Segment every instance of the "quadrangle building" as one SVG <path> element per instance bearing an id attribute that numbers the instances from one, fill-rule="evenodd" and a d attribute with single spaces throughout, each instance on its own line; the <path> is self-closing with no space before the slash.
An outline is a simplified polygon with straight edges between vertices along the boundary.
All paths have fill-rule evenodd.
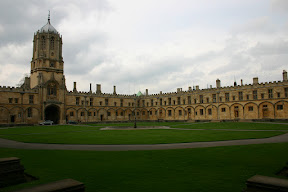
<path id="1" fill-rule="evenodd" d="M 36 124 L 45 120 L 53 120 L 55 123 L 64 124 L 69 120 L 79 122 L 124 121 L 133 121 L 136 114 L 137 120 L 158 121 L 181 120 L 196 121 L 247 120 L 276 119 L 288 119 L 288 89 L 287 72 L 283 70 L 283 80 L 264 83 L 259 83 L 257 77 L 253 79 L 253 84 L 243 85 L 242 80 L 240 85 L 221 87 L 221 81 L 217 79 L 215 88 L 200 89 L 197 85 L 195 89 L 190 87 L 185 91 L 178 87 L 177 92 L 168 93 L 148 94 L 148 89 L 145 94 L 123 95 L 117 94 L 115 85 L 113 94 L 102 93 L 100 84 L 96 84 L 96 92 L 92 92 L 91 83 L 89 92 L 83 92 L 77 91 L 75 81 L 73 91 L 67 91 L 64 73 L 64 64 L 62 54 L 62 37 L 50 23 L 50 18 L 48 18 L 48 23 L 34 34 L 33 47 L 33 53 L 30 76 L 25 78 L 23 85 L 19 87 L 12 87 L 0 86 L 0 124 Z"/>

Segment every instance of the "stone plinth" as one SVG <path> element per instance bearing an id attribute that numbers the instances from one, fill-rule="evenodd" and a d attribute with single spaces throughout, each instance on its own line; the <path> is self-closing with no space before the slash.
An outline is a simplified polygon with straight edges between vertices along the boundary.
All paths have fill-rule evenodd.
<path id="1" fill-rule="evenodd" d="M 8 158 L 1 158 L 0 161 L 0 188 L 21 183 L 26 182 L 26 180 L 24 172 L 25 169 L 24 168 L 20 163 L 20 159 L 16 157 L 10 157 Z"/>
<path id="2" fill-rule="evenodd" d="M 247 188 L 245 191 L 246 192 L 288 192 L 288 180 L 284 179 L 277 178 L 264 176 L 260 175 L 255 175 L 247 180 L 246 182 Z"/>
<path id="3" fill-rule="evenodd" d="M 14 191 L 15 192 L 54 192 L 85 192 L 85 188 L 84 184 L 78 181 L 71 179 L 66 179 L 58 181 L 57 181 L 50 183 L 44 184 L 37 186 L 20 190 Z"/>

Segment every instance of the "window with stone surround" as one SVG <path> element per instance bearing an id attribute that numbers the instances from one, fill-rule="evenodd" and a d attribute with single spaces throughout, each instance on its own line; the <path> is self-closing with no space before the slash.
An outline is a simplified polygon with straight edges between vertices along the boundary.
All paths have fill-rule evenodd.
<path id="1" fill-rule="evenodd" d="M 201 103 L 205 102 L 203 100 L 203 95 L 201 95 L 199 96 L 200 102 Z"/>
<path id="2" fill-rule="evenodd" d="M 53 50 L 54 50 L 54 46 L 55 38 L 52 36 L 50 40 L 50 49 Z"/>
<path id="3" fill-rule="evenodd" d="M 279 99 L 281 95 L 280 92 L 277 92 L 277 96 Z"/>
<path id="4" fill-rule="evenodd" d="M 273 98 L 273 89 L 268 89 L 268 98 Z"/>
<path id="5" fill-rule="evenodd" d="M 180 110 L 178 112 L 180 117 L 181 115 L 182 117 L 182 110 Z"/>
<path id="6" fill-rule="evenodd" d="M 225 93 L 225 101 L 228 102 L 229 100 L 229 93 Z"/>
<path id="7" fill-rule="evenodd" d="M 72 112 L 74 111 L 70 112 L 70 116 L 74 116 L 74 112 Z"/>
<path id="8" fill-rule="evenodd" d="M 29 104 L 33 104 L 34 102 L 34 95 L 29 95 Z"/>
<path id="9" fill-rule="evenodd" d="M 213 103 L 216 103 L 217 101 L 217 99 L 215 98 L 217 98 L 216 95 L 217 94 L 212 94 Z"/>
<path id="10" fill-rule="evenodd" d="M 287 98 L 288 96 L 288 88 L 284 88 L 285 97 Z"/>
<path id="11" fill-rule="evenodd" d="M 93 106 L 93 98 L 90 98 L 90 106 Z"/>
<path id="12" fill-rule="evenodd" d="M 226 110 L 226 108 L 221 108 L 221 112 L 225 112 Z"/>
<path id="13" fill-rule="evenodd" d="M 32 108 L 31 107 L 27 109 L 27 117 L 32 117 L 33 113 L 32 115 Z"/>
<path id="14" fill-rule="evenodd" d="M 277 110 L 283 110 L 283 105 L 277 105 Z"/>
<path id="15" fill-rule="evenodd" d="M 76 97 L 76 105 L 79 105 L 80 99 L 80 97 Z"/>
<path id="16" fill-rule="evenodd" d="M 84 116 L 85 113 L 82 111 L 80 115 L 83 116 Z"/>
<path id="17" fill-rule="evenodd" d="M 172 110 L 168 110 L 168 116 L 171 116 L 172 114 Z"/>
<path id="18" fill-rule="evenodd" d="M 108 106 L 109 102 L 109 100 L 107 99 L 105 99 L 105 106 Z"/>
<path id="19" fill-rule="evenodd" d="M 18 103 L 18 98 L 15 98 L 15 103 Z"/>
<path id="20" fill-rule="evenodd" d="M 200 109 L 200 115 L 203 115 L 204 114 L 204 110 L 202 109 Z"/>
<path id="21" fill-rule="evenodd" d="M 253 99 L 256 100 L 258 99 L 257 90 L 253 90 Z"/>
<path id="22" fill-rule="evenodd" d="M 9 98 L 8 100 L 10 104 L 11 103 L 13 102 L 13 98 Z"/>
<path id="23" fill-rule="evenodd" d="M 261 95 L 261 99 L 264 99 L 265 94 L 263 92 Z"/>
<path id="24" fill-rule="evenodd" d="M 212 109 L 210 108 L 208 108 L 208 115 L 212 115 Z"/>
<path id="25" fill-rule="evenodd" d="M 238 96 L 240 102 L 241 101 L 243 100 L 243 92 L 238 92 Z"/>
<path id="26" fill-rule="evenodd" d="M 253 111 L 253 106 L 249 106 L 248 109 L 248 111 Z"/>
<path id="27" fill-rule="evenodd" d="M 107 112 L 107 116 L 111 116 L 111 112 Z"/>
<path id="28" fill-rule="evenodd" d="M 188 104 L 191 104 L 191 96 L 188 96 Z"/>

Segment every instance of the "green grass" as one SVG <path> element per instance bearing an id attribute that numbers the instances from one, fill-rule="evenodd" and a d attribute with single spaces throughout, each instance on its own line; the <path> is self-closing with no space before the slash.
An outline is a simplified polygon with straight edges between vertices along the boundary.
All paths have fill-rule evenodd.
<path id="1" fill-rule="evenodd" d="M 283 134 L 283 132 L 272 131 L 266 132 L 259 132 L 245 131 L 241 132 L 233 131 L 195 130 L 177 130 L 173 129 L 169 130 L 161 130 L 157 129 L 149 130 L 143 130 L 139 129 L 131 130 L 106 130 L 100 131 L 98 127 L 88 126 L 70 126 L 43 126 L 22 128 L 0 129 L 0 137 L 23 142 L 34 143 L 44 143 L 89 144 L 149 144 L 172 143 L 198 142 L 207 141 L 235 140 L 242 139 L 250 139 L 270 137 Z"/>
<path id="2" fill-rule="evenodd" d="M 184 123 L 176 125 L 172 125 L 171 127 L 176 128 L 198 129 L 232 129 L 255 130 L 288 130 L 288 124 L 280 124 L 264 123 L 260 123 L 240 122 L 218 122 L 216 123 L 188 123 L 184 124 Z"/>
<path id="3" fill-rule="evenodd" d="M 50 182 L 67 178 L 75 179 L 85 183 L 87 192 L 134 191 L 140 192 L 155 191 L 173 191 L 182 192 L 186 191 L 217 192 L 222 192 L 241 191 L 245 186 L 245 181 L 250 177 L 256 174 L 272 176 L 285 165 L 288 159 L 288 152 L 287 154 L 288 143 L 283 143 L 279 144 L 265 144 L 241 146 L 222 147 L 194 149 L 148 151 L 105 152 L 81 151 L 33 150 L 4 149 L 0 149 L 0 157 L 6 157 L 15 156 L 21 158 L 21 162 L 24 166 L 27 173 L 31 174 L 40 178 L 40 180 L 25 184 L 3 189 L 3 192 L 15 190 L 15 188 L 21 188 L 42 183 Z"/>

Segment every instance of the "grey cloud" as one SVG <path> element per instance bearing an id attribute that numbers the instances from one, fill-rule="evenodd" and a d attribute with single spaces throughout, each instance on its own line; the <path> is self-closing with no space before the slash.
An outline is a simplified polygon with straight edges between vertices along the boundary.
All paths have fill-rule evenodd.
<path id="1" fill-rule="evenodd" d="M 253 47 L 249 50 L 250 53 L 255 56 L 268 55 L 275 55 L 288 54 L 288 41 L 283 40 L 285 39 L 280 39 L 280 40 L 269 43 L 265 43 L 261 42 L 257 43 L 257 45 Z"/>

